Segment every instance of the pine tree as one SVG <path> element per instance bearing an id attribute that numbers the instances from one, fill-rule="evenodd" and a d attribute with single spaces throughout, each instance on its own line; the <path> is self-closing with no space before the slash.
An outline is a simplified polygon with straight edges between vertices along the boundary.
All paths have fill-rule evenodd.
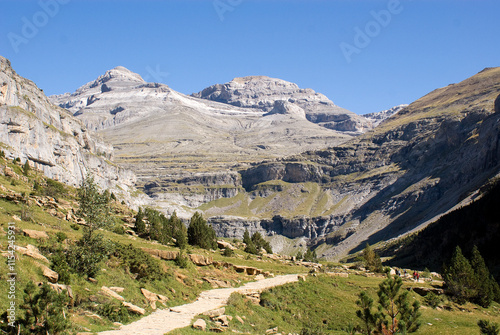
<path id="1" fill-rule="evenodd" d="M 243 243 L 247 244 L 247 245 L 252 243 L 252 241 L 250 237 L 250 235 L 247 229 L 246 229 L 243 236 Z"/>
<path id="2" fill-rule="evenodd" d="M 176 212 L 174 211 L 169 220 L 171 226 L 173 231 L 173 238 L 176 240 L 175 245 L 181 249 L 185 249 L 186 248 L 188 244 L 187 235 L 187 230 L 185 226 L 182 221 L 178 218 Z"/>
<path id="3" fill-rule="evenodd" d="M 377 293 L 379 297 L 379 310 L 384 311 L 385 315 L 389 317 L 388 322 L 384 317 L 381 324 L 382 328 L 389 334 L 413 332 L 419 328 L 420 324 L 417 319 L 420 317 L 419 308 L 419 304 L 416 300 L 411 307 L 409 303 L 409 295 L 407 291 L 399 293 L 403 283 L 401 277 L 398 276 L 392 277 L 388 272 L 387 277 L 379 286 L 379 290 Z"/>
<path id="4" fill-rule="evenodd" d="M 361 309 L 356 311 L 356 316 L 362 320 L 361 333 L 371 335 L 377 325 L 377 321 L 379 317 L 377 313 L 372 312 L 373 300 L 368 296 L 366 292 L 362 291 L 359 295 L 359 300 L 356 301 L 356 303 Z"/>
<path id="5" fill-rule="evenodd" d="M 66 331 L 70 326 L 69 318 L 66 317 L 68 298 L 65 292 L 58 294 L 46 283 L 42 285 L 38 290 L 34 283 L 29 281 L 24 290 L 24 301 L 22 308 L 25 312 L 24 317 L 18 321 L 24 328 L 26 333 L 39 335 L 52 334 L 66 334 Z"/>
<path id="6" fill-rule="evenodd" d="M 200 213 L 196 212 L 195 213 L 190 220 L 190 224 L 187 231 L 188 237 L 188 244 L 198 246 L 205 249 L 217 249 L 216 235 L 212 227 L 207 224 L 206 220 L 202 217 Z"/>
<path id="7" fill-rule="evenodd" d="M 492 278 L 483 258 L 482 257 L 477 247 L 478 246 L 474 246 L 472 252 L 471 265 L 473 269 L 475 278 L 475 283 L 477 287 L 477 295 L 473 301 L 485 308 L 489 307 L 494 298 L 494 279 L 492 282 Z"/>
<path id="8" fill-rule="evenodd" d="M 375 252 L 367 242 L 366 245 L 363 251 L 362 256 L 362 257 L 364 261 L 364 266 L 369 270 L 373 272 L 382 272 L 383 270 L 382 264 L 379 255 L 375 253 Z"/>
<path id="9" fill-rule="evenodd" d="M 315 249 L 313 252 L 310 248 L 307 248 L 307 249 L 304 255 L 303 256 L 303 261 L 308 262 L 315 262 L 317 261 L 317 257 Z"/>
<path id="10" fill-rule="evenodd" d="M 420 306 L 417 300 L 410 306 L 409 299 L 409 293 L 406 291 L 400 292 L 403 282 L 399 276 L 392 277 L 389 272 L 386 279 L 379 286 L 378 294 L 379 300 L 378 311 L 372 311 L 373 300 L 364 292 L 360 292 L 359 299 L 356 303 L 361 309 L 355 313 L 362 321 L 362 325 L 359 330 L 364 334 L 404 334 L 414 332 L 418 330 L 420 326 L 419 319 L 421 315 L 419 311 Z"/>
<path id="11" fill-rule="evenodd" d="M 146 234 L 146 226 L 144 220 L 144 214 L 141 208 L 139 208 L 138 212 L 135 217 L 135 225 L 136 231 L 139 236 Z"/>
<path id="12" fill-rule="evenodd" d="M 255 245 L 248 231 L 249 230 L 245 230 L 243 237 L 243 241 L 246 245 L 244 251 L 251 254 L 258 254 L 259 252 L 259 251 Z"/>
<path id="13" fill-rule="evenodd" d="M 463 255 L 459 246 L 457 246 L 451 258 L 450 265 L 446 267 L 443 276 L 443 278 L 447 286 L 447 290 L 454 298 L 459 303 L 464 303 L 473 299 L 477 295 L 476 282 L 475 284 L 476 279 L 473 268 L 467 259 Z"/>

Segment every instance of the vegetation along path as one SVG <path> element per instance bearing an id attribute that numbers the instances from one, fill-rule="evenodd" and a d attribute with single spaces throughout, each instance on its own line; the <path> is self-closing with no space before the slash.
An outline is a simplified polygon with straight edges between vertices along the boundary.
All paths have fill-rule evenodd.
<path id="1" fill-rule="evenodd" d="M 231 288 L 215 289 L 202 292 L 197 300 L 191 303 L 162 310 L 158 310 L 147 316 L 133 323 L 123 326 L 117 330 L 107 331 L 98 333 L 102 335 L 162 335 L 172 330 L 189 326 L 193 318 L 197 315 L 226 305 L 228 299 L 232 293 L 236 292 L 244 294 L 255 292 L 260 292 L 266 289 L 292 282 L 298 281 L 298 275 L 283 275 L 248 283 L 238 288 Z"/>

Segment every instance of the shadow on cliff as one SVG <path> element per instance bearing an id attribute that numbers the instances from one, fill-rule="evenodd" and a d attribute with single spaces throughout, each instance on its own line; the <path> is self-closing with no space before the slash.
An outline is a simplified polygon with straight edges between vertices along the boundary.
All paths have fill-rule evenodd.
<path id="1" fill-rule="evenodd" d="M 500 150 L 499 114 L 494 114 L 487 117 L 481 122 L 477 122 L 476 117 L 469 117 L 454 125 L 443 123 L 435 137 L 417 145 L 425 147 L 433 143 L 433 149 L 418 157 L 411 152 L 416 149 L 410 146 L 403 148 L 401 152 L 392 158 L 392 162 L 398 164 L 407 172 L 394 183 L 384 188 L 374 197 L 353 213 L 353 218 L 358 218 L 362 223 L 373 211 L 382 210 L 389 214 L 391 224 L 373 234 L 349 251 L 349 255 L 359 251 L 368 243 L 372 244 L 399 236 L 438 216 L 447 212 L 467 196 L 478 189 L 499 172 Z M 439 181 L 424 188 L 415 187 L 416 192 L 408 192 L 404 195 L 404 191 L 425 179 Z M 471 130 L 471 122 L 478 125 L 478 141 L 469 141 Z M 436 138 L 443 138 L 448 139 L 452 131 L 452 141 L 442 141 L 436 146 Z"/>

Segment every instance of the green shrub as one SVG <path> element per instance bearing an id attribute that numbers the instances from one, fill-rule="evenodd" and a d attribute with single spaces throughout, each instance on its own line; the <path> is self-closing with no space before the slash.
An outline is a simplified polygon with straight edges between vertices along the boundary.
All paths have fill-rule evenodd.
<path id="1" fill-rule="evenodd" d="M 57 199 L 57 198 L 62 197 L 67 195 L 68 191 L 65 185 L 64 184 L 52 179 L 48 178 L 46 180 L 46 185 L 42 190 L 42 195 L 43 195 Z"/>
<path id="2" fill-rule="evenodd" d="M 44 284 L 38 289 L 34 283 L 29 281 L 24 290 L 24 301 L 21 307 L 25 312 L 24 317 L 18 321 L 24 330 L 23 334 L 34 334 L 38 335 L 55 334 L 67 334 L 67 331 L 70 326 L 69 318 L 64 317 L 67 315 L 66 307 L 69 300 L 65 292 L 58 294 L 48 284 Z"/>
<path id="3" fill-rule="evenodd" d="M 182 252 L 180 252 L 176 258 L 175 261 L 176 265 L 180 267 L 180 268 L 184 268 L 184 269 L 189 267 L 191 263 L 187 255 L 186 255 Z"/>
<path id="4" fill-rule="evenodd" d="M 130 319 L 130 315 L 126 307 L 121 304 L 113 302 L 105 303 L 98 306 L 96 311 L 99 316 L 105 317 L 109 320 L 113 322 L 119 322 L 123 324 L 127 323 Z"/>
<path id="5" fill-rule="evenodd" d="M 71 280 L 71 274 L 72 270 L 67 260 L 67 256 L 62 249 L 57 249 L 59 250 L 54 251 L 49 258 L 51 262 L 51 269 L 59 274 L 58 281 L 64 284 L 70 284 Z"/>
<path id="6" fill-rule="evenodd" d="M 111 252 L 114 246 L 100 234 L 92 234 L 86 229 L 81 239 L 72 245 L 70 247 L 67 252 L 67 260 L 68 264 L 76 273 L 90 277 L 95 277 L 101 268 L 101 262 L 105 260 Z"/>
<path id="7" fill-rule="evenodd" d="M 498 335 L 500 332 L 500 326 L 496 323 L 491 322 L 487 320 L 479 320 L 477 324 L 480 329 L 480 334 L 489 335 Z"/>
<path id="8" fill-rule="evenodd" d="M 234 256 L 234 252 L 233 250 L 229 248 L 225 248 L 222 254 L 223 256 L 228 257 L 232 257 Z"/>
<path id="9" fill-rule="evenodd" d="M 78 231 L 80 228 L 81 227 L 77 224 L 74 223 L 70 225 L 70 228 L 76 231 Z"/>
<path id="10" fill-rule="evenodd" d="M 150 255 L 146 253 L 142 250 L 134 247 L 132 244 L 126 245 L 116 243 L 113 255 L 119 259 L 124 267 L 131 273 L 135 275 L 135 279 L 147 281 L 150 280 L 160 280 L 164 275 L 157 260 L 156 260 Z"/>
<path id="11" fill-rule="evenodd" d="M 67 239 L 67 235 L 63 232 L 57 232 L 55 235 L 57 239 L 58 242 L 61 243 L 65 240 Z"/>
<path id="12" fill-rule="evenodd" d="M 441 303 L 441 298 L 436 294 L 432 292 L 428 292 L 424 299 L 425 304 L 429 306 L 434 309 Z"/>

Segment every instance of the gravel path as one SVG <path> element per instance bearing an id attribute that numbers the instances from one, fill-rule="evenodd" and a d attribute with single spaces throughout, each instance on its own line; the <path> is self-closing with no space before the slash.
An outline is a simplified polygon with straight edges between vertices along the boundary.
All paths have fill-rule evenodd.
<path id="1" fill-rule="evenodd" d="M 123 326 L 117 330 L 107 331 L 98 333 L 102 335 L 162 335 L 172 330 L 189 326 L 193 318 L 197 315 L 226 305 L 229 296 L 234 292 L 238 292 L 244 294 L 255 292 L 260 292 L 266 289 L 292 282 L 298 281 L 297 275 L 283 275 L 276 277 L 248 283 L 243 286 L 236 288 L 231 288 L 215 289 L 202 292 L 196 301 L 188 304 L 156 311 L 149 315 L 133 323 Z"/>

